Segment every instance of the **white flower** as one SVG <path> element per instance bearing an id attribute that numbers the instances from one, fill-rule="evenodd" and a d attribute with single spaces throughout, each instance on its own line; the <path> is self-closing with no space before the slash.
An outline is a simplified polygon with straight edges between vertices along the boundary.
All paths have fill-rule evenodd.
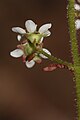
<path id="1" fill-rule="evenodd" d="M 37 30 L 37 25 L 31 20 L 27 20 L 25 23 L 26 30 L 22 28 L 18 27 L 14 27 L 13 26 L 12 31 L 20 34 L 23 35 L 28 34 L 26 33 L 32 34 L 36 34 L 36 31 L 43 36 L 42 37 L 42 38 L 45 37 L 52 35 L 51 34 L 51 32 L 47 29 L 50 29 L 52 25 L 51 23 L 45 24 L 40 27 L 38 31 Z M 21 39 L 19 35 L 17 38 L 18 38 L 18 41 L 22 40 Z M 27 29 L 27 33 L 26 31 Z M 44 40 L 40 40 L 42 41 Z"/>
<path id="2" fill-rule="evenodd" d="M 75 4 L 74 6 L 75 10 L 80 11 L 80 5 L 79 4 Z"/>
<path id="3" fill-rule="evenodd" d="M 77 30 L 80 29 L 80 20 L 78 18 L 75 22 L 75 25 Z"/>
<path id="4" fill-rule="evenodd" d="M 11 50 L 10 55 L 13 57 L 18 58 L 24 55 L 24 52 L 20 49 L 16 49 L 12 51 Z M 29 61 L 27 60 L 25 63 L 25 64 L 28 68 L 32 68 L 35 64 L 35 63 L 37 60 L 36 59 L 36 55 L 34 58 Z M 47 54 L 51 55 L 51 54 L 47 49 L 43 48 L 42 50 L 46 52 Z M 40 57 L 46 59 L 48 58 L 44 55 L 42 54 L 41 54 L 39 54 Z"/>
<path id="5" fill-rule="evenodd" d="M 45 37 L 50 36 L 51 32 L 49 30 L 51 27 L 52 26 L 51 23 L 45 24 L 40 27 L 38 31 L 37 30 L 37 25 L 31 20 L 27 20 L 25 23 L 26 30 L 22 28 L 18 27 L 13 27 L 12 30 L 14 32 L 19 33 L 19 35 L 17 35 L 18 42 L 19 41 L 22 39 L 23 40 L 20 45 L 17 46 L 17 49 L 14 50 L 10 52 L 10 54 L 11 56 L 16 58 L 21 57 L 23 58 L 23 61 L 28 68 L 32 68 L 35 64 L 36 63 L 41 63 L 42 59 L 40 58 L 48 59 L 46 58 L 49 58 L 44 55 L 39 53 L 38 51 L 42 49 L 43 51 L 50 55 L 52 54 L 47 50 L 48 49 L 42 48 L 43 43 L 42 42 L 44 38 Z"/>

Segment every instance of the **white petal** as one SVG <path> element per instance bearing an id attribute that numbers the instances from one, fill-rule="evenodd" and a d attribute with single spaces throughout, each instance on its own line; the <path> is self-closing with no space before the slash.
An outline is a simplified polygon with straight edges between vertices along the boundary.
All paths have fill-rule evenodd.
<path id="1" fill-rule="evenodd" d="M 20 36 L 22 35 L 17 35 L 17 40 L 20 41 L 22 37 Z"/>
<path id="2" fill-rule="evenodd" d="M 37 25 L 31 20 L 27 20 L 25 23 L 25 26 L 28 32 L 32 33 L 36 31 L 36 29 Z"/>
<path id="3" fill-rule="evenodd" d="M 16 49 L 11 52 L 10 53 L 11 56 L 16 58 L 20 57 L 24 54 L 22 50 L 20 49 Z"/>
<path id="4" fill-rule="evenodd" d="M 50 55 L 52 54 L 47 50 L 48 49 L 43 48 L 43 51 Z M 45 59 L 49 58 L 45 56 L 46 55 L 40 54 L 40 58 L 41 57 Z"/>
<path id="5" fill-rule="evenodd" d="M 75 4 L 74 6 L 75 10 L 76 10 L 80 11 L 80 5 L 79 4 Z"/>
<path id="6" fill-rule="evenodd" d="M 46 32 L 46 30 L 47 32 L 50 27 L 51 29 L 52 24 L 50 22 L 49 24 L 45 24 L 40 27 L 39 29 L 39 33 L 42 34 Z"/>
<path id="7" fill-rule="evenodd" d="M 43 36 L 40 41 L 40 43 L 42 43 L 44 38 Z"/>
<path id="8" fill-rule="evenodd" d="M 78 18 L 75 22 L 75 25 L 77 30 L 80 29 L 80 20 Z"/>
<path id="9" fill-rule="evenodd" d="M 31 60 L 32 61 L 26 61 L 26 65 L 28 68 L 32 68 L 35 64 L 35 61 Z"/>
<path id="10" fill-rule="evenodd" d="M 23 28 L 17 27 L 13 27 L 12 30 L 14 32 L 22 34 L 26 34 L 26 32 Z"/>
<path id="11" fill-rule="evenodd" d="M 51 33 L 48 29 L 45 33 L 44 31 L 44 35 L 46 36 L 50 36 L 51 34 Z"/>

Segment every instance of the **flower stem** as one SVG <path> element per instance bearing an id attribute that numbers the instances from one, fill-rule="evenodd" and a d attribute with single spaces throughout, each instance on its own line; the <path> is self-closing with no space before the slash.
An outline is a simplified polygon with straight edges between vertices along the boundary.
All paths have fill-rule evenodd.
<path id="1" fill-rule="evenodd" d="M 68 67 L 68 68 L 73 70 L 74 69 L 73 64 L 66 61 L 64 61 L 53 56 L 46 53 L 45 51 L 41 50 L 38 52 L 46 56 L 47 58 L 48 56 L 48 59 L 52 61 L 57 63 L 58 64 L 62 64 Z"/>
<path id="2" fill-rule="evenodd" d="M 70 34 L 71 47 L 71 51 L 73 59 L 74 69 L 74 78 L 76 81 L 76 88 L 77 102 L 78 116 L 78 120 L 80 120 L 80 62 L 78 49 L 78 45 L 76 37 L 75 21 L 75 12 L 74 8 L 75 0 L 69 0 L 68 9 L 68 22 Z"/>

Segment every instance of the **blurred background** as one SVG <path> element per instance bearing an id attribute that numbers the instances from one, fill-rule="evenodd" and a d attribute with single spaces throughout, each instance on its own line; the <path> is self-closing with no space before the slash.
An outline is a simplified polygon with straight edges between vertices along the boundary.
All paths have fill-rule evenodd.
<path id="1" fill-rule="evenodd" d="M 17 44 L 19 44 L 16 38 L 16 34 L 11 31 L 12 26 L 19 26 L 23 28 L 24 28 L 24 24 L 26 20 L 30 19 L 37 23 L 39 28 L 42 24 L 44 24 L 50 22 L 51 22 L 53 26 L 52 25 L 51 32 L 52 32 L 51 36 L 45 39 L 44 42 L 44 47 L 49 49 L 52 53 L 55 56 L 64 60 L 71 62 L 71 55 L 70 51 L 69 38 L 67 20 L 67 15 L 66 17 L 67 12 L 66 10 L 67 4 L 67 0 L 14 0 L 0 0 L 0 120 L 75 120 L 76 116 L 75 104 L 74 100 L 75 96 L 75 84 L 72 79 L 72 73 L 66 69 L 58 69 L 52 72 L 45 72 L 41 69 L 46 66 L 51 62 L 47 60 L 43 60 L 42 64 L 36 64 L 36 66 L 35 67 L 31 69 L 27 69 L 25 65 L 22 63 L 22 59 L 21 58 L 17 59 L 13 58 L 9 55 L 10 51 L 14 50 L 16 48 Z"/>

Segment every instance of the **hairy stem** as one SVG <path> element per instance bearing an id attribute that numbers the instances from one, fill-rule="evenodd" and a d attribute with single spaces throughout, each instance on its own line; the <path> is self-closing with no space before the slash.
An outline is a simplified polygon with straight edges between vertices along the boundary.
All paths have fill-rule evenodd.
<path id="1" fill-rule="evenodd" d="M 78 116 L 78 120 L 80 120 L 80 62 L 78 49 L 78 45 L 76 37 L 75 21 L 75 12 L 74 8 L 75 0 L 69 0 L 68 9 L 68 22 L 70 34 L 71 47 L 71 51 L 73 59 L 74 69 L 74 78 L 76 81 L 76 87 L 77 101 Z"/>
<path id="2" fill-rule="evenodd" d="M 58 64 L 62 64 L 68 67 L 68 68 L 73 70 L 74 69 L 73 64 L 66 61 L 64 61 L 53 56 L 46 53 L 45 51 L 41 50 L 38 52 L 46 56 L 47 58 L 48 56 L 48 59 L 52 61 L 57 63 Z"/>

